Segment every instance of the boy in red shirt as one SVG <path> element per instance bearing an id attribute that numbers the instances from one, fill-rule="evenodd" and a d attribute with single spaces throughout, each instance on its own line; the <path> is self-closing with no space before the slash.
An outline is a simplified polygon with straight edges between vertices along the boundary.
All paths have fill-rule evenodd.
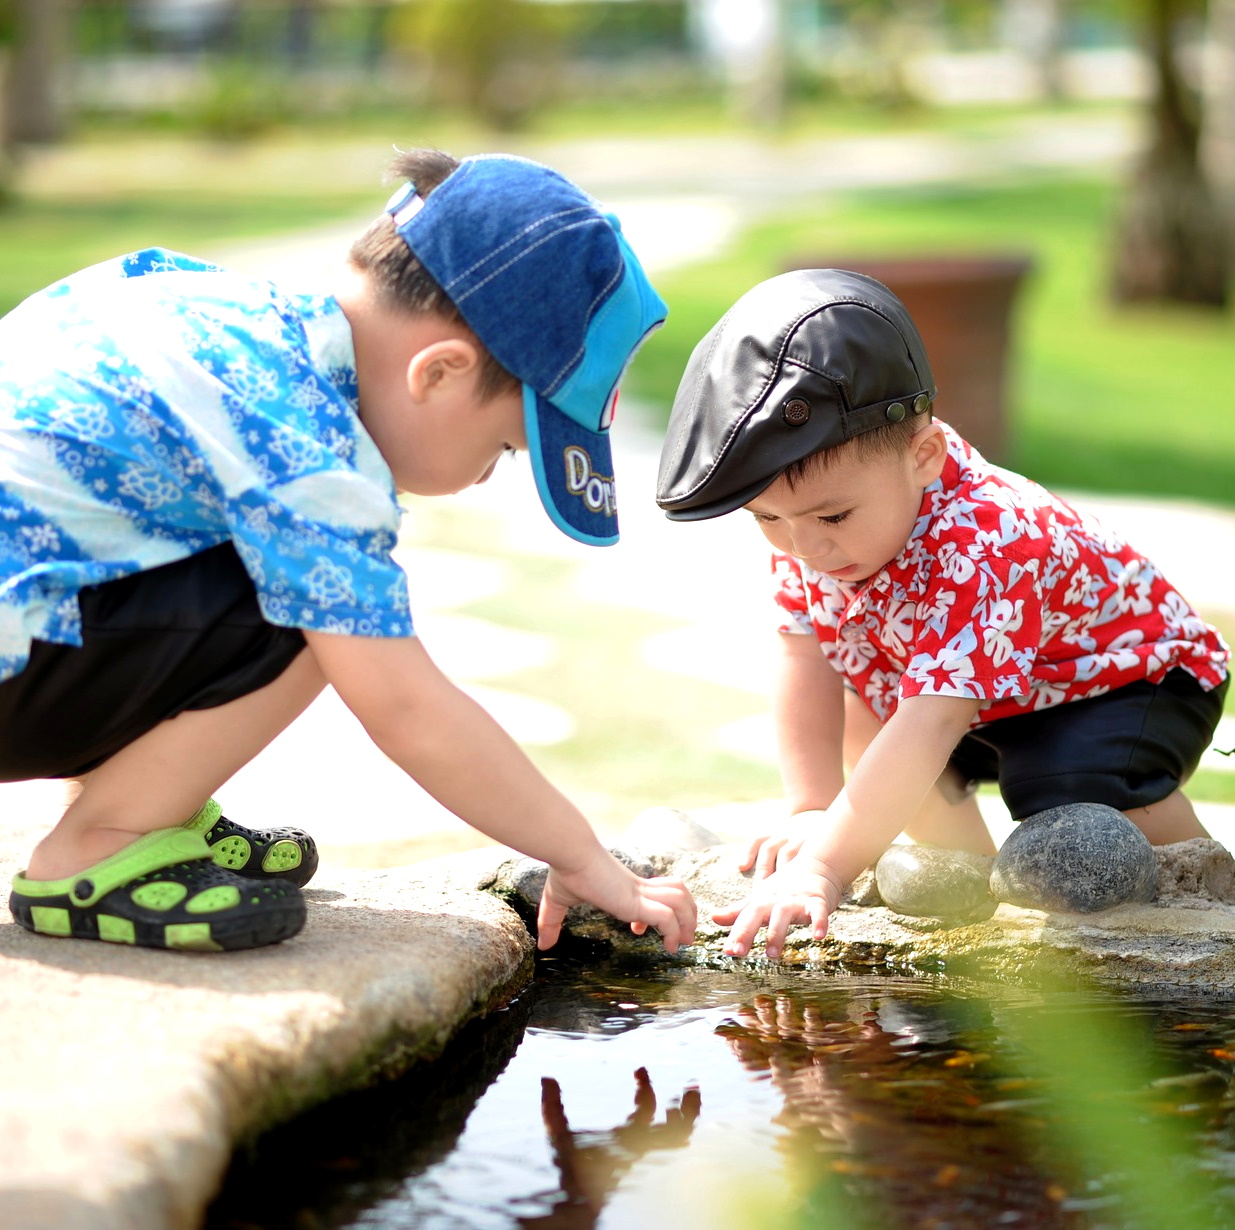
<path id="1" fill-rule="evenodd" d="M 768 957 L 777 957 L 790 924 L 806 920 L 820 939 L 845 887 L 903 831 L 923 843 L 987 854 L 995 852 L 972 793 L 977 780 L 996 780 L 1015 820 L 1083 801 L 1123 811 L 1155 845 L 1206 835 L 1181 787 L 1210 742 L 1228 683 L 1229 649 L 1152 564 L 1115 535 L 1022 476 L 991 465 L 931 412 L 936 390 L 920 336 L 899 299 L 874 279 L 838 269 L 783 274 L 750 290 L 696 348 L 676 397 L 662 456 L 657 499 L 672 520 L 698 520 L 746 508 L 775 549 L 776 600 L 783 610 L 781 667 L 774 701 L 781 769 L 792 819 L 789 831 L 754 841 L 746 861 L 761 877 L 747 902 L 713 916 L 732 927 L 725 951 L 743 956 L 766 924 Z"/>

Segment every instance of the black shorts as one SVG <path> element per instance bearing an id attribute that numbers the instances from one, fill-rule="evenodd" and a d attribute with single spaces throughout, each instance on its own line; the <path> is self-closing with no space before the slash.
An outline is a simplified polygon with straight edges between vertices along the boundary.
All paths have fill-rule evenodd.
<path id="1" fill-rule="evenodd" d="M 83 643 L 81 647 L 34 641 L 28 666 L 18 675 L 0 684 L 0 781 L 73 777 L 92 769 L 154 727 L 185 710 L 210 708 L 229 702 L 273 682 L 306 646 L 300 630 L 273 626 L 261 616 L 255 588 L 230 542 L 167 565 L 83 590 L 79 596 Z"/>
<path id="2" fill-rule="evenodd" d="M 1172 793 L 1190 776 L 1212 739 L 1230 680 L 1208 693 L 1188 672 L 1174 668 L 1159 685 L 1140 681 L 1095 697 L 1001 719 L 965 734 L 950 761 L 968 782 L 996 781 L 1013 818 L 1019 820 L 1058 805 L 1079 802 L 1103 803 L 1122 811 L 1157 803 Z"/>

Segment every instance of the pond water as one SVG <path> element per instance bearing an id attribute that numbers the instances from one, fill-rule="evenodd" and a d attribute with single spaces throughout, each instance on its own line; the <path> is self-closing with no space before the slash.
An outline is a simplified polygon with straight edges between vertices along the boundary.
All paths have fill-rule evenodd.
<path id="1" fill-rule="evenodd" d="M 545 1230 L 762 1230 L 1034 1227 L 1189 1230 L 1235 1226 L 1235 1002 L 1205 997 L 1142 997 L 1061 986 L 1037 991 L 949 977 L 817 972 L 775 967 L 585 964 L 549 958 L 516 1004 L 464 1030 L 441 1058 L 382 1088 L 337 1100 L 266 1136 L 252 1155 L 238 1158 L 207 1220 L 208 1229 Z"/>

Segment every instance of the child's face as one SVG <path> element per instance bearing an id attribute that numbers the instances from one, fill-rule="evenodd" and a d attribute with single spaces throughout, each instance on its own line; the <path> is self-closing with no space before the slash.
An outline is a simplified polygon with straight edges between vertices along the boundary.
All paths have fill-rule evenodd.
<path id="1" fill-rule="evenodd" d="M 904 450 L 863 460 L 846 453 L 811 471 L 791 489 L 783 476 L 747 505 L 768 541 L 778 550 L 799 558 L 811 568 L 846 584 L 859 584 L 897 557 L 907 543 L 920 509 L 923 491 L 940 474 L 946 455 L 946 444 L 940 428 L 930 424 L 915 435 Z"/>

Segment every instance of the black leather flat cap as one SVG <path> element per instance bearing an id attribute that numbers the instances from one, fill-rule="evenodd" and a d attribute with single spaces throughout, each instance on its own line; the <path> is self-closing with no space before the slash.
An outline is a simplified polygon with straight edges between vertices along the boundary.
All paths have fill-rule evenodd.
<path id="1" fill-rule="evenodd" d="M 883 284 L 864 274 L 834 269 L 793 271 L 767 280 L 745 294 L 695 348 L 676 394 L 662 451 L 656 499 L 671 520 L 701 520 L 739 509 L 767 488 L 787 466 L 819 450 L 837 446 L 865 432 L 929 410 L 936 391 L 922 339 L 900 300 Z"/>

